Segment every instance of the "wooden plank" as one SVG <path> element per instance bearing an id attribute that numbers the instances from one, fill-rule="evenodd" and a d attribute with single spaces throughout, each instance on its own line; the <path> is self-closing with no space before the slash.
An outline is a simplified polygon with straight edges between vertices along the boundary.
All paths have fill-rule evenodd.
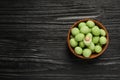
<path id="1" fill-rule="evenodd" d="M 86 80 L 106 80 L 104 79 L 111 80 L 116 80 L 120 79 L 120 54 L 119 56 L 120 50 L 119 51 L 120 44 L 120 35 L 117 33 L 120 33 L 120 26 L 119 28 L 120 21 L 120 14 L 119 16 L 120 9 L 119 0 L 113 1 L 115 2 L 108 0 L 100 0 L 102 1 L 97 0 L 93 1 L 89 0 L 84 1 L 82 0 L 37 0 L 26 0 L 14 1 L 6 0 L 8 1 L 1 0 L 0 3 L 0 79 L 2 80 L 6 79 L 19 80 L 19 79 L 26 80 L 24 79 L 31 80 L 51 80 L 56 79 L 61 80 L 74 80 L 72 79 L 79 80 L 77 79 Z M 88 61 L 86 61 L 80 60 L 73 56 L 69 50 L 67 46 L 66 39 L 68 30 L 73 23 L 78 20 L 83 18 L 94 18 L 100 21 L 101 22 L 105 25 L 109 32 L 110 38 L 110 43 L 108 48 L 103 55 L 99 58 L 94 60 Z"/>

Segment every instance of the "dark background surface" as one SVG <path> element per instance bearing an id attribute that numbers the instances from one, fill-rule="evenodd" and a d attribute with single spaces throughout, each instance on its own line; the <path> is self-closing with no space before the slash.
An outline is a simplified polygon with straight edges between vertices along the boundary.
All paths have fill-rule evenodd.
<path id="1" fill-rule="evenodd" d="M 120 0 L 0 0 L 0 80 L 10 79 L 13 80 L 68 80 L 119 80 L 120 78 Z M 94 60 L 88 61 L 83 61 L 78 59 L 72 55 L 71 54 L 67 46 L 66 39 L 68 30 L 73 23 L 78 20 L 83 18 L 94 18 L 98 20 L 104 24 L 108 30 L 109 31 L 110 39 L 110 43 L 108 48 L 103 55 L 98 58 Z"/>

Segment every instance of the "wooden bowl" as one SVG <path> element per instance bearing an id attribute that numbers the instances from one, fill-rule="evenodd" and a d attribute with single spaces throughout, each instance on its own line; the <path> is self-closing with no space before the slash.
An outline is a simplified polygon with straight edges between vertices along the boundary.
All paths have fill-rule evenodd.
<path id="1" fill-rule="evenodd" d="M 83 19 L 81 20 L 80 20 L 74 23 L 74 25 L 71 25 L 73 26 L 69 29 L 67 39 L 68 46 L 71 52 L 77 57 L 83 59 L 91 59 L 96 58 L 101 55 L 102 55 L 105 50 L 107 49 L 109 42 L 109 35 L 107 29 L 106 30 L 105 26 L 101 25 L 103 24 L 98 21 L 93 19 Z M 102 51 L 99 53 L 93 53 L 89 58 L 85 58 L 85 57 L 76 53 L 75 53 L 74 49 L 70 46 L 70 42 L 69 39 L 70 41 L 71 30 L 73 27 L 78 26 L 78 24 L 81 22 L 85 22 L 89 20 L 93 20 L 91 21 L 95 22 L 96 26 L 97 24 L 99 28 L 104 29 L 106 33 L 107 43 L 103 46 L 102 47 Z"/>

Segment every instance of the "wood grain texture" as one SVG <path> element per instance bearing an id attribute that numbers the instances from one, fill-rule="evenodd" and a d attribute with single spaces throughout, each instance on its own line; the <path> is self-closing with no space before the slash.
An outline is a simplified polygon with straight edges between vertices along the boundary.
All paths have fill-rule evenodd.
<path id="1" fill-rule="evenodd" d="M 67 0 L 0 0 L 0 80 L 5 80 L 9 79 L 14 80 L 54 80 L 52 79 L 59 80 L 114 80 L 119 80 L 120 78 L 120 34 L 119 36 L 120 30 L 120 25 L 119 27 L 120 21 L 120 1 L 118 0 L 113 0 L 115 1 L 109 0 Z M 68 30 L 73 23 L 78 20 L 84 18 L 94 18 L 98 20 L 104 24 L 108 30 L 109 31 L 110 39 L 110 43 L 108 48 L 103 55 L 96 59 L 90 61 L 86 61 L 80 60 L 73 56 L 68 49 L 66 41 L 67 35 Z"/>

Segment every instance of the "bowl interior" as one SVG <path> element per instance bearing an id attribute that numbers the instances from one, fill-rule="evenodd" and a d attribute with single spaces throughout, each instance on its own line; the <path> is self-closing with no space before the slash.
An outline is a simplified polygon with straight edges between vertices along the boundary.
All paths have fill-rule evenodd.
<path id="1" fill-rule="evenodd" d="M 71 25 L 73 26 L 69 29 L 68 34 L 67 40 L 68 44 L 68 46 L 70 50 L 73 54 L 79 58 L 86 59 L 91 59 L 95 58 L 99 56 L 107 49 L 109 42 L 109 37 L 107 29 L 102 25 L 99 21 L 91 19 L 82 19 L 84 20 L 80 20 L 75 23 L 73 24 L 75 25 Z M 99 28 L 104 29 L 106 33 L 107 43 L 106 44 L 102 46 L 102 51 L 100 53 L 96 53 L 92 54 L 89 58 L 86 58 L 81 55 L 76 54 L 74 50 L 70 45 L 70 41 L 69 43 L 71 33 L 71 29 L 76 26 L 79 26 L 77 25 L 81 22 L 85 22 L 89 20 L 92 20 L 94 23 L 95 21 L 95 23 Z"/>

